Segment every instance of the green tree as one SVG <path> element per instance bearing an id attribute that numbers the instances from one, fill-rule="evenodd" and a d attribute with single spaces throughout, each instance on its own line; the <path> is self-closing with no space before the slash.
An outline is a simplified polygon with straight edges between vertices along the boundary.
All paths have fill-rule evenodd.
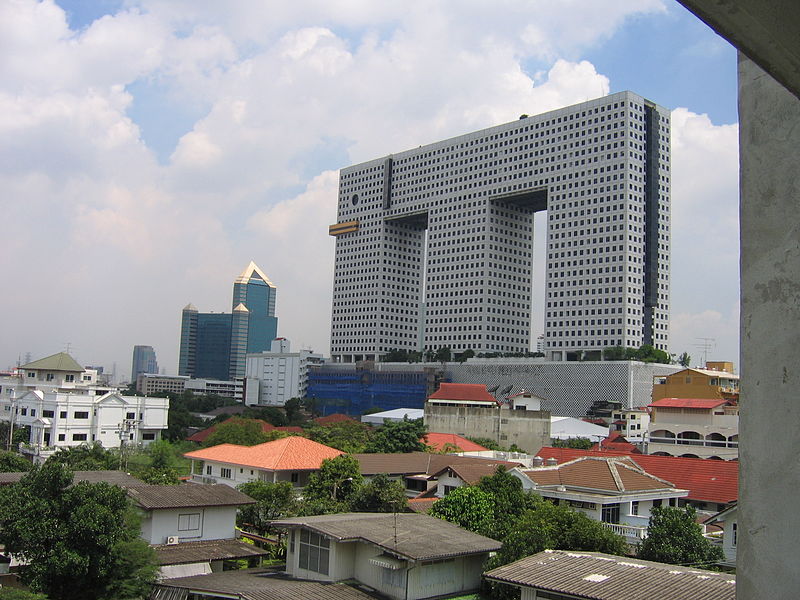
<path id="1" fill-rule="evenodd" d="M 251 419 L 256 419 L 265 421 L 276 427 L 281 427 L 289 425 L 285 412 L 279 408 L 270 406 L 271 407 L 246 407 L 244 411 L 241 413 L 241 417 Z"/>
<path id="2" fill-rule="evenodd" d="M 269 522 L 275 519 L 296 516 L 299 511 L 298 500 L 294 488 L 290 482 L 275 482 L 251 481 L 238 486 L 239 490 L 256 500 L 256 504 L 241 506 L 237 516 L 237 525 L 260 535 L 266 535 L 269 528 Z"/>
<path id="3" fill-rule="evenodd" d="M 307 416 L 304 411 L 304 404 L 301 398 L 292 398 L 287 400 L 283 408 L 289 425 L 302 425 L 307 420 Z"/>
<path id="4" fill-rule="evenodd" d="M 504 466 L 500 465 L 492 476 L 483 476 L 477 485 L 478 488 L 492 496 L 493 527 L 488 536 L 499 540 L 503 539 L 516 519 L 526 510 L 537 506 L 541 500 L 538 495 L 523 490 L 522 482 L 508 471 Z"/>
<path id="5" fill-rule="evenodd" d="M 14 452 L 0 451 L 0 472 L 22 472 L 29 471 L 32 467 L 32 463 L 20 455 Z"/>
<path id="6" fill-rule="evenodd" d="M 251 446 L 263 443 L 269 440 L 264 431 L 261 423 L 255 420 L 234 418 L 219 424 L 203 443 L 204 448 L 226 443 L 247 446 Z"/>
<path id="7" fill-rule="evenodd" d="M 374 435 L 365 449 L 366 453 L 405 453 L 425 450 L 425 444 L 420 441 L 427 432 L 422 419 L 409 420 L 406 416 L 403 421 L 395 421 L 385 420 L 383 425 Z"/>
<path id="8" fill-rule="evenodd" d="M 462 486 L 451 491 L 443 498 L 435 502 L 429 511 L 430 515 L 450 522 L 482 535 L 489 535 L 493 530 L 494 526 L 493 495 L 475 486 Z"/>
<path id="9" fill-rule="evenodd" d="M 578 438 L 569 438 L 565 440 L 554 438 L 551 441 L 551 445 L 555 447 L 581 449 L 590 449 L 594 444 L 589 438 Z"/>
<path id="10" fill-rule="evenodd" d="M 47 596 L 37 593 L 24 590 L 18 588 L 6 587 L 2 587 L 0 590 L 0 600 L 48 600 Z"/>
<path id="11" fill-rule="evenodd" d="M 315 441 L 348 453 L 360 453 L 364 452 L 371 438 L 372 429 L 365 425 L 354 421 L 337 423 L 327 426 L 316 426 L 312 427 L 306 431 L 309 438 Z"/>
<path id="12" fill-rule="evenodd" d="M 435 356 L 435 360 L 442 363 L 450 362 L 452 358 L 452 353 L 450 347 L 440 347 L 436 352 Z"/>
<path id="13" fill-rule="evenodd" d="M 696 512 L 694 508 L 687 506 L 683 509 L 669 507 L 657 507 L 652 510 L 648 530 L 648 537 L 639 545 L 638 558 L 672 564 L 678 564 L 708 567 L 724 558 L 722 549 L 703 537 L 701 527 L 695 522 Z"/>
<path id="14" fill-rule="evenodd" d="M 157 567 L 154 552 L 139 535 L 138 517 L 121 488 L 105 483 L 82 482 L 72 485 L 72 472 L 62 464 L 49 461 L 41 467 L 36 467 L 17 483 L 0 489 L 0 541 L 8 552 L 22 559 L 24 563 L 20 570 L 22 581 L 34 591 L 45 593 L 53 600 L 120 600 L 138 598 L 146 594 L 156 575 Z"/>
<path id="15" fill-rule="evenodd" d="M 466 360 L 475 356 L 475 352 L 471 349 L 468 349 L 461 353 L 457 356 L 457 360 L 459 363 L 463 363 L 467 361 Z"/>
<path id="16" fill-rule="evenodd" d="M 407 499 L 403 485 L 399 481 L 390 479 L 388 475 L 382 473 L 374 476 L 371 480 L 359 487 L 354 494 L 350 503 L 350 510 L 357 512 L 404 512 L 407 506 Z"/>
<path id="17" fill-rule="evenodd" d="M 105 450 L 99 442 L 94 443 L 59 449 L 47 459 L 46 463 L 55 463 L 63 465 L 74 471 L 110 470 L 114 470 L 118 469 L 120 460 L 118 454 Z"/>
<path id="18" fill-rule="evenodd" d="M 678 358 L 677 360 L 680 365 L 686 368 L 690 367 L 691 361 L 691 357 L 687 352 L 683 352 Z"/>
<path id="19" fill-rule="evenodd" d="M 363 478 L 360 472 L 359 462 L 354 457 L 345 454 L 332 459 L 323 460 L 320 470 L 311 474 L 304 490 L 303 499 L 304 503 L 303 510 L 304 514 L 319 514 L 337 512 L 344 512 L 349 509 L 349 504 L 362 484 Z"/>
<path id="20" fill-rule="evenodd" d="M 134 475 L 146 484 L 155 485 L 176 485 L 180 484 L 180 476 L 177 470 L 170 468 L 163 468 L 157 469 L 149 467 L 135 471 Z"/>

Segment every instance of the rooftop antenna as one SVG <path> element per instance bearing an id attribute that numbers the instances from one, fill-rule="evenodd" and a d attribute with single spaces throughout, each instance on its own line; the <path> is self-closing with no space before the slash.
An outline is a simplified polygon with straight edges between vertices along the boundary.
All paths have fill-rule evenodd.
<path id="1" fill-rule="evenodd" d="M 696 340 L 700 340 L 693 345 L 701 350 L 703 354 L 703 368 L 706 367 L 708 351 L 715 347 L 715 338 L 698 337 Z"/>

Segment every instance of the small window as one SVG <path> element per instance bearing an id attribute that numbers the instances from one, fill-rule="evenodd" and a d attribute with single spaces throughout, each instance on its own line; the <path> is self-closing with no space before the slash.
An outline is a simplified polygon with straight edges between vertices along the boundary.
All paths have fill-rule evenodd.
<path id="1" fill-rule="evenodd" d="M 36 415 L 36 409 L 32 408 L 31 410 L 30 408 L 30 416 L 35 417 Z"/>
<path id="2" fill-rule="evenodd" d="M 77 433 L 72 435 L 72 441 L 87 441 L 87 434 L 85 433 Z"/>
<path id="3" fill-rule="evenodd" d="M 212 475 L 212 467 L 213 466 L 210 465 L 206 466 L 206 475 Z"/>
<path id="4" fill-rule="evenodd" d="M 20 411 L 20 414 L 23 416 L 27 415 L 27 411 L 28 411 L 27 407 L 22 407 Z"/>
<path id="5" fill-rule="evenodd" d="M 27 373 L 27 377 L 30 378 L 34 378 L 36 377 L 36 373 L 32 371 L 31 371 Z"/>
<path id="6" fill-rule="evenodd" d="M 232 476 L 232 470 L 229 468 L 224 467 L 220 469 L 220 475 L 222 478 L 226 478 L 230 479 Z"/>
<path id="7" fill-rule="evenodd" d="M 75 377 L 74 374 L 67 374 L 65 377 L 65 381 L 68 382 L 73 382 L 75 381 Z"/>
<path id="8" fill-rule="evenodd" d="M 66 439 L 66 434 L 58 434 L 58 441 L 65 441 Z"/>
<path id="9" fill-rule="evenodd" d="M 64 419 L 67 418 L 67 411 L 60 411 L 59 415 L 59 419 L 60 418 Z"/>
<path id="10" fill-rule="evenodd" d="M 125 419 L 131 420 L 135 419 L 135 412 L 128 412 L 127 411 Z"/>
<path id="11" fill-rule="evenodd" d="M 76 419 L 88 419 L 90 414 L 86 411 L 78 411 L 74 412 L 73 417 Z"/>
<path id="12" fill-rule="evenodd" d="M 142 435 L 142 439 L 146 441 L 150 441 L 155 440 L 155 433 L 143 433 Z"/>
<path id="13" fill-rule="evenodd" d="M 299 479 L 299 473 L 294 472 L 292 473 L 291 474 L 291 482 L 294 483 L 298 483 Z"/>
<path id="14" fill-rule="evenodd" d="M 639 501 L 632 501 L 631 506 L 631 515 L 638 516 L 639 514 Z"/>
<path id="15" fill-rule="evenodd" d="M 47 373 L 46 376 L 46 381 L 53 381 L 55 377 L 53 373 Z"/>
<path id="16" fill-rule="evenodd" d="M 54 411 L 52 410 L 43 410 L 42 416 L 45 418 L 53 418 L 54 416 Z"/>
<path id="17" fill-rule="evenodd" d="M 737 524 L 735 521 L 732 525 L 732 545 L 735 546 L 737 545 L 737 534 L 738 536 L 737 528 Z"/>
<path id="18" fill-rule="evenodd" d="M 179 514 L 178 519 L 178 531 L 187 531 L 198 530 L 200 527 L 200 513 L 190 513 L 188 514 Z"/>
<path id="19" fill-rule="evenodd" d="M 652 502 L 652 504 L 653 508 L 657 508 L 662 506 L 662 499 L 654 499 Z"/>

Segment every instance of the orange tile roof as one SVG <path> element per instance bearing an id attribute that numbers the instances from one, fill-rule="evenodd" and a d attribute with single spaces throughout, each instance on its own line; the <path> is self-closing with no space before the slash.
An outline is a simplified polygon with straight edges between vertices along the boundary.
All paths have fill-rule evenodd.
<path id="1" fill-rule="evenodd" d="M 663 398 L 648 405 L 650 407 L 660 408 L 664 407 L 677 408 L 689 408 L 712 409 L 722 405 L 730 404 L 729 400 L 717 398 L 715 399 L 701 399 L 679 398 Z"/>
<path id="2" fill-rule="evenodd" d="M 496 403 L 496 399 L 488 392 L 484 384 L 441 383 L 438 389 L 428 399 L 435 399 L 455 401 L 487 402 Z"/>
<path id="3" fill-rule="evenodd" d="M 224 444 L 190 452 L 184 454 L 185 458 L 218 462 L 275 471 L 298 470 L 314 470 L 319 469 L 323 460 L 336 457 L 345 453 L 338 450 L 299 436 L 291 436 L 284 438 L 249 447 L 232 444 Z"/>
<path id="4" fill-rule="evenodd" d="M 420 442 L 433 448 L 437 451 L 443 451 L 448 444 L 458 449 L 453 451 L 461 451 L 465 452 L 480 451 L 486 451 L 488 449 L 459 435 L 448 433 L 442 433 L 430 432 L 421 438 Z"/>
<path id="5" fill-rule="evenodd" d="M 672 483 L 658 478 L 646 472 L 629 457 L 589 457 L 585 456 L 554 467 L 545 467 L 524 471 L 527 476 L 539 485 L 546 486 L 560 485 L 576 488 L 588 488 L 616 493 L 621 492 L 647 491 L 668 489 L 674 487 Z"/>
<path id="6" fill-rule="evenodd" d="M 212 434 L 221 423 L 218 423 L 198 432 L 187 438 L 188 441 L 190 441 L 202 443 Z M 222 423 L 235 422 L 240 422 L 255 421 L 261 424 L 262 430 L 265 433 L 275 429 L 273 425 L 265 421 L 256 419 L 246 419 L 234 416 L 226 420 Z"/>
<path id="7" fill-rule="evenodd" d="M 677 488 L 690 490 L 686 500 L 710 502 L 726 504 L 738 499 L 738 462 L 638 454 L 630 457 L 649 473 L 673 483 Z M 560 462 L 566 462 L 582 456 L 615 455 L 624 456 L 628 454 L 611 451 L 596 452 L 566 448 L 542 447 L 537 454 L 544 459 L 554 458 Z"/>

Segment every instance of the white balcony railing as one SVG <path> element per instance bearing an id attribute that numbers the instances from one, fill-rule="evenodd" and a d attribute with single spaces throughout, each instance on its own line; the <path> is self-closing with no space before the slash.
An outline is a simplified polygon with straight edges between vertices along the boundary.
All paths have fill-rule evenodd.
<path id="1" fill-rule="evenodd" d="M 602 522 L 601 524 L 615 533 L 626 538 L 632 538 L 642 540 L 647 537 L 647 527 Z"/>

